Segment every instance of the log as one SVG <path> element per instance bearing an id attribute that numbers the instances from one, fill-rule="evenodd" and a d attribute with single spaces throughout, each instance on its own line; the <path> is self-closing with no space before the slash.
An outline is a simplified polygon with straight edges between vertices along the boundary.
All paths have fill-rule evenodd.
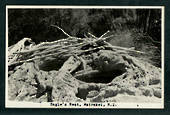
<path id="1" fill-rule="evenodd" d="M 58 55 L 69 51 L 67 50 L 64 51 L 55 53 L 46 55 L 45 56 L 37 57 L 25 60 L 17 61 L 12 63 L 8 63 L 8 67 L 9 66 L 15 65 L 27 62 L 31 62 L 35 60 L 44 58 L 52 56 L 58 56 Z"/>
<path id="2" fill-rule="evenodd" d="M 71 73 L 79 67 L 81 63 L 82 62 L 73 56 L 70 56 L 72 57 L 68 57 L 70 58 L 66 61 L 65 62 L 62 67 L 61 67 L 59 71 L 69 71 Z"/>

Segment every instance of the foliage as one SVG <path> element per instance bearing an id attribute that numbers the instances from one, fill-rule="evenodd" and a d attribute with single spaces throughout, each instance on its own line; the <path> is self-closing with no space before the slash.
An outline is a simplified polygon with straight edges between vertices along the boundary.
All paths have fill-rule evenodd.
<path id="1" fill-rule="evenodd" d="M 8 25 L 9 47 L 25 37 L 29 37 L 36 43 L 47 41 L 52 41 L 56 40 L 67 37 L 59 30 L 49 25 L 53 24 L 59 26 L 72 36 L 82 37 L 89 32 L 93 34 L 98 37 L 102 34 L 109 30 L 118 37 L 113 37 L 112 42 L 115 45 L 123 46 L 128 47 L 135 47 L 139 45 L 135 45 L 136 42 L 141 43 L 141 41 L 146 42 L 157 48 L 160 53 L 160 44 L 157 44 L 157 42 L 161 42 L 161 10 L 157 9 L 8 9 Z M 151 37 L 151 39 L 146 39 L 140 36 L 147 36 Z M 141 49 L 138 48 L 136 49 L 143 50 L 142 46 Z M 131 35 L 135 35 L 132 38 Z"/>

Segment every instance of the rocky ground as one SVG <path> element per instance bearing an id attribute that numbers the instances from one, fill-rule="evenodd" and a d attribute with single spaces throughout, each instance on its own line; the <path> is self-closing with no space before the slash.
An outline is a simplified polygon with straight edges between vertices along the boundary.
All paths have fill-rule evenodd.
<path id="1" fill-rule="evenodd" d="M 104 48 L 90 52 L 86 52 L 81 55 L 71 55 L 63 56 L 66 58 L 61 58 L 47 57 L 42 59 L 38 59 L 24 62 L 19 64 L 10 65 L 8 68 L 9 69 L 8 76 L 8 96 L 9 100 L 21 101 L 38 102 L 98 102 L 161 102 L 162 93 L 161 69 L 152 65 L 149 63 L 131 55 L 123 50 L 115 50 L 111 47 L 104 47 Z M 15 56 L 11 62 L 16 62 L 17 56 Z M 17 52 L 17 50 L 10 50 L 14 52 Z M 87 51 L 84 48 L 83 51 Z M 38 55 L 35 57 L 39 57 Z"/>

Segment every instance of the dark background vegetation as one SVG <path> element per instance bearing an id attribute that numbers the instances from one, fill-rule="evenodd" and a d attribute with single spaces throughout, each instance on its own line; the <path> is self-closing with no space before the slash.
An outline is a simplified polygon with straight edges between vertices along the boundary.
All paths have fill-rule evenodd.
<path id="1" fill-rule="evenodd" d="M 49 25 L 53 24 L 59 26 L 72 36 L 82 37 L 89 32 L 93 34 L 98 37 L 110 29 L 110 34 L 116 35 L 109 40 L 110 44 L 126 47 L 133 47 L 137 50 L 143 51 L 148 53 L 145 59 L 150 62 L 157 66 L 161 66 L 161 9 L 8 9 L 8 25 L 9 47 L 25 37 L 29 37 L 37 44 L 41 42 L 48 41 L 52 41 L 68 37 L 59 30 Z"/>

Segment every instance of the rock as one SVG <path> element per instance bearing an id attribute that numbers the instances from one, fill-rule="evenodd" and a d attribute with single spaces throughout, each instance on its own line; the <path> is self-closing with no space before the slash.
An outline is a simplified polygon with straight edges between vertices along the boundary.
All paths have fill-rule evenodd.
<path id="1" fill-rule="evenodd" d="M 38 103 L 45 102 L 82 102 L 86 101 L 95 102 L 107 102 L 105 101 L 114 102 L 137 102 L 141 102 L 140 97 L 144 102 L 145 98 L 147 101 L 154 102 L 155 98 L 157 103 L 161 96 L 161 72 L 160 68 L 158 68 L 146 62 L 144 62 L 135 57 L 128 55 L 128 53 L 119 53 L 115 51 L 111 50 L 98 50 L 93 53 L 82 53 L 79 55 L 70 56 L 60 68 L 56 70 L 42 69 L 44 66 L 40 65 L 43 63 L 43 58 L 32 62 L 27 62 L 15 67 L 15 72 L 9 71 L 10 76 L 8 79 L 8 96 L 9 100 L 25 101 L 38 102 Z M 80 56 L 85 61 L 89 61 L 86 65 L 91 70 L 97 70 L 100 72 L 97 74 L 91 75 L 89 82 L 86 80 L 76 79 L 75 74 L 78 71 L 83 71 L 88 68 L 82 68 L 82 63 L 78 56 Z M 48 58 L 48 60 L 54 59 L 53 61 L 57 61 L 58 57 L 55 60 L 55 55 L 53 58 Z M 45 60 L 45 68 L 47 66 L 49 61 Z M 54 67 L 59 65 L 55 62 L 54 64 L 50 62 Z M 89 60 L 94 60 L 90 61 Z"/>
<path id="2" fill-rule="evenodd" d="M 124 61 L 122 56 L 120 55 L 118 55 L 111 51 L 107 50 L 101 50 L 99 53 L 99 55 L 97 59 L 96 57 L 94 63 L 98 68 L 99 70 L 109 72 L 107 71 L 111 71 L 115 69 L 118 70 L 125 71 L 126 66 L 127 66 L 125 61 Z"/>
<path id="3" fill-rule="evenodd" d="M 153 89 L 153 93 L 155 97 L 161 98 L 162 97 L 161 94 L 161 92 L 162 94 L 161 89 Z"/>
<path id="4" fill-rule="evenodd" d="M 104 98 L 105 97 L 103 97 L 100 95 L 97 96 L 90 99 L 90 102 L 102 102 Z"/>
<path id="5" fill-rule="evenodd" d="M 140 89 L 142 93 L 142 95 L 147 96 L 153 96 L 153 92 L 151 88 L 147 87 L 141 87 Z"/>
<path id="6" fill-rule="evenodd" d="M 113 86 L 109 87 L 108 88 L 104 90 L 104 98 L 112 97 L 117 95 L 118 93 L 118 88 Z"/>
<path id="7" fill-rule="evenodd" d="M 158 75 L 158 78 L 154 77 L 154 78 L 149 79 L 149 85 L 152 85 L 159 84 L 161 81 Z"/>
<path id="8" fill-rule="evenodd" d="M 89 94 L 85 97 L 90 98 L 97 96 L 99 93 L 98 91 L 94 90 L 87 93 Z"/>

